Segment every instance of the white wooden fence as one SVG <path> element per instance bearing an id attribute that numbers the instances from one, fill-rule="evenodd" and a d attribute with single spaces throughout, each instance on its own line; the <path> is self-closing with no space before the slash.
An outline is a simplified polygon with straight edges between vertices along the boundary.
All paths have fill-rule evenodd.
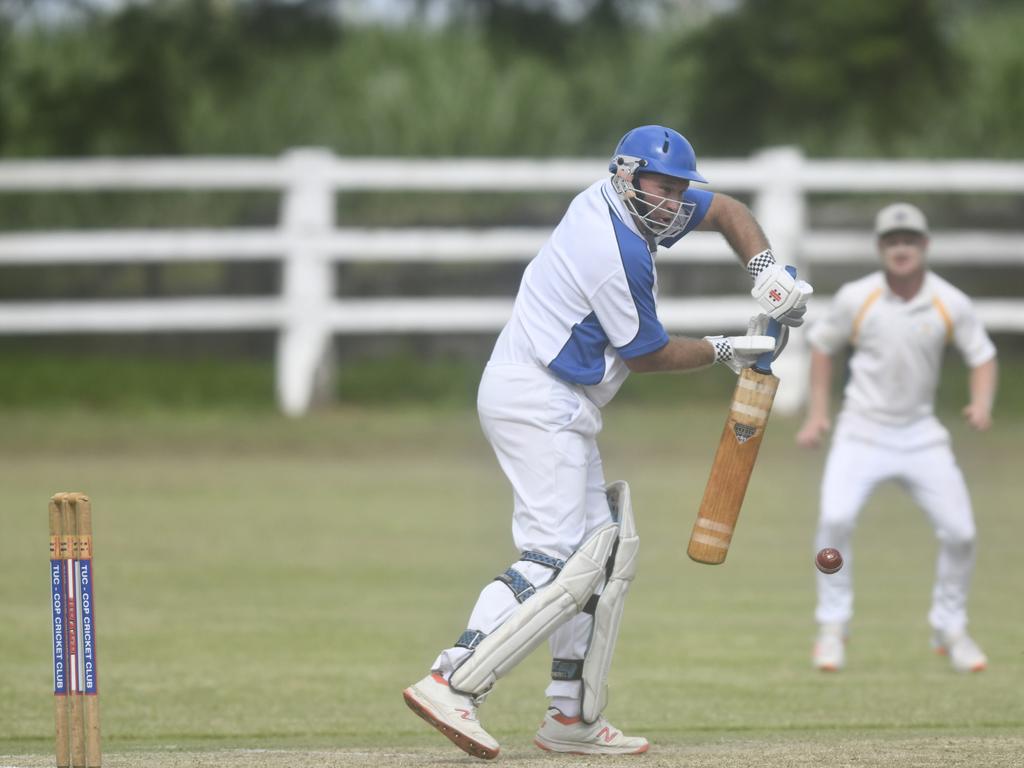
<path id="1" fill-rule="evenodd" d="M 508 160 L 345 158 L 320 149 L 297 149 L 277 158 L 0 161 L 0 191 L 179 190 L 276 190 L 282 194 L 280 221 L 273 229 L 225 229 L 101 230 L 0 234 L 0 265 L 270 260 L 282 262 L 281 293 L 274 297 L 0 302 L 0 334 L 109 333 L 172 331 L 272 331 L 277 333 L 276 388 L 280 407 L 291 416 L 308 411 L 318 374 L 333 334 L 497 332 L 509 315 L 512 298 L 337 298 L 332 269 L 337 262 L 471 262 L 528 261 L 548 235 L 548 228 L 445 229 L 337 227 L 334 216 L 336 192 L 433 190 L 490 192 L 577 191 L 603 175 L 603 159 Z M 793 148 L 775 148 L 746 159 L 708 159 L 700 167 L 716 191 L 753 194 L 753 207 L 778 253 L 812 279 L 815 266 L 837 261 L 875 261 L 874 243 L 870 231 L 816 231 L 806 229 L 807 194 L 903 192 L 1024 193 L 1024 164 L 980 161 L 810 161 Z M 752 307 L 749 297 L 741 295 L 678 299 L 662 295 L 658 312 L 669 331 L 708 333 L 742 328 Z M 934 231 L 931 262 L 1024 266 L 1024 232 L 1009 234 L 968 231 Z M 777 408 L 793 412 L 804 399 L 807 352 L 798 333 L 778 364 L 782 381 Z M 657 258 L 661 262 L 714 263 L 735 259 L 719 235 L 697 232 Z M 1024 300 L 978 299 L 977 304 L 986 323 L 994 331 L 1024 332 Z M 810 312 L 823 306 L 829 297 L 817 296 Z"/>

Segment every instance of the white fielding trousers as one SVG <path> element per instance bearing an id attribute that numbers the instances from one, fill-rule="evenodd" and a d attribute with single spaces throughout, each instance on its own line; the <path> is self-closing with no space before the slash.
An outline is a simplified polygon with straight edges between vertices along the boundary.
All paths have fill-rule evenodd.
<path id="1" fill-rule="evenodd" d="M 613 521 L 605 493 L 605 480 L 596 438 L 602 427 L 601 410 L 588 399 L 580 387 L 569 384 L 535 365 L 488 363 L 478 391 L 478 410 L 482 427 L 513 490 L 513 541 L 519 551 L 536 551 L 565 560 L 599 528 Z M 468 629 L 490 634 L 520 605 L 506 584 L 493 580 L 482 590 L 468 622 Z M 583 612 L 567 621 L 549 637 L 552 658 L 583 659 L 589 644 L 593 618 Z M 555 571 L 537 563 L 518 561 L 511 565 L 538 588 L 553 579 Z M 447 676 L 469 652 L 463 648 L 448 648 L 439 657 L 432 668 Z M 550 681 L 546 695 L 580 699 L 580 681 Z"/>
<path id="2" fill-rule="evenodd" d="M 956 633 L 967 627 L 967 600 L 975 559 L 975 526 L 968 490 L 949 443 L 948 434 L 933 418 L 902 428 L 867 423 L 848 416 L 839 422 L 822 479 L 820 516 L 815 541 L 815 550 L 828 546 L 838 548 L 844 556 L 844 567 L 834 575 L 816 574 L 818 600 L 815 617 L 819 623 L 847 623 L 853 615 L 853 567 L 852 536 L 859 513 L 876 487 L 888 479 L 899 483 L 925 513 L 939 543 L 935 579 L 928 621 L 933 629 Z"/>

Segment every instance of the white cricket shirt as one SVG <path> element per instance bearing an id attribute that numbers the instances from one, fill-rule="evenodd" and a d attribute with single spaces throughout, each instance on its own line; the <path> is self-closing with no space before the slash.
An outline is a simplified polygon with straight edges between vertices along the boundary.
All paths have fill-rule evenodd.
<path id="1" fill-rule="evenodd" d="M 844 391 L 843 411 L 884 425 L 901 426 L 932 416 L 944 349 L 950 342 L 957 348 L 967 366 L 973 369 L 993 358 L 997 352 L 969 298 L 946 280 L 927 271 L 920 291 L 911 300 L 904 300 L 889 289 L 883 272 L 879 271 L 840 287 L 824 319 L 814 324 L 809 330 L 808 341 L 815 348 L 832 356 L 850 343 L 854 348 L 849 363 L 850 377 Z"/>
<path id="2" fill-rule="evenodd" d="M 545 367 L 564 381 L 581 385 L 591 401 L 601 407 L 612 399 L 630 371 L 623 360 L 653 352 L 668 344 L 669 338 L 656 313 L 657 277 L 654 259 L 647 243 L 608 179 L 595 183 L 575 197 L 559 224 L 524 272 L 511 317 L 498 338 L 491 357 L 491 363 L 528 363 Z M 689 218 L 681 234 L 660 243 L 670 247 L 702 221 L 714 195 L 710 191 L 687 189 L 683 204 Z"/>

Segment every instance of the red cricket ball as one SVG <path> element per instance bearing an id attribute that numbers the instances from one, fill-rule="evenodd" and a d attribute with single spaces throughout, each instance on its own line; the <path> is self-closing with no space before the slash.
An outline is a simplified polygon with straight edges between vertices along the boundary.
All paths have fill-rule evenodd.
<path id="1" fill-rule="evenodd" d="M 841 569 L 843 565 L 843 559 L 841 553 L 836 549 L 831 547 L 827 547 L 820 550 L 815 557 L 815 564 L 818 570 L 826 574 L 830 574 L 835 573 Z"/>

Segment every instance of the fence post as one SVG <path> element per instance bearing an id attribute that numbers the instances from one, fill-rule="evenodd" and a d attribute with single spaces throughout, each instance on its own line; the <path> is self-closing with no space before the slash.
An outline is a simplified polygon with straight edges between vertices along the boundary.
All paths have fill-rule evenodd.
<path id="1" fill-rule="evenodd" d="M 801 251 L 801 243 L 806 227 L 806 198 L 801 179 L 801 173 L 804 162 L 803 154 L 796 147 L 776 147 L 759 152 L 754 159 L 760 167 L 759 177 L 764 180 L 753 201 L 754 212 L 765 231 L 780 262 L 794 265 L 802 276 L 807 274 L 807 264 Z M 780 379 L 780 384 L 775 400 L 775 411 L 785 414 L 793 414 L 800 410 L 806 400 L 808 384 L 809 356 L 802 328 L 793 331 L 786 351 L 773 366 Z"/>
<path id="2" fill-rule="evenodd" d="M 331 379 L 330 331 L 328 314 L 335 291 L 333 265 L 318 243 L 323 243 L 334 229 L 334 190 L 327 173 L 335 157 L 328 149 L 307 148 L 288 151 L 283 158 L 289 177 L 288 185 L 283 195 L 280 225 L 288 244 L 282 267 L 281 285 L 284 320 L 278 337 L 276 364 L 276 392 L 279 405 L 287 415 L 296 416 L 306 413 L 314 400 L 326 395 L 325 389 Z"/>

